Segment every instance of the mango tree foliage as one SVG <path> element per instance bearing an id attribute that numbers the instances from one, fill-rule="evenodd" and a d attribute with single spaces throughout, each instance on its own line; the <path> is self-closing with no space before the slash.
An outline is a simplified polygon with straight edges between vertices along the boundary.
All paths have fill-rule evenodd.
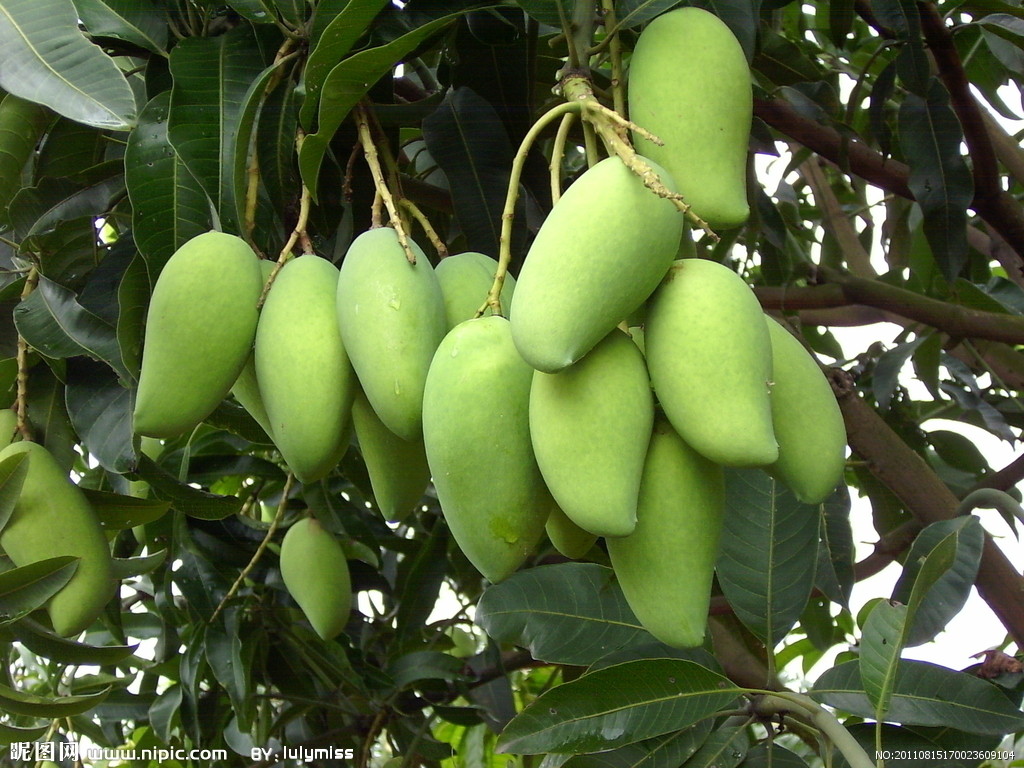
<path id="1" fill-rule="evenodd" d="M 0 739 L 6 745 L 48 740 L 109 748 L 224 749 L 217 766 L 304 765 L 299 750 L 327 749 L 316 765 L 526 768 L 873 765 L 876 750 L 890 750 L 886 765 L 1002 766 L 1024 755 L 1024 576 L 985 529 L 1021 532 L 1021 459 L 1002 466 L 936 417 L 976 426 L 1015 448 L 1024 423 L 1024 154 L 1010 126 L 1024 117 L 1024 11 L 1016 0 L 826 0 L 812 5 L 782 0 L 502 0 L 490 3 L 365 0 L 0 0 L 0 448 L 19 438 L 45 445 L 51 474 L 73 478 L 75 503 L 94 510 L 120 587 L 87 628 L 54 624 L 53 596 L 87 570 L 85 549 L 54 550 L 59 521 L 35 522 L 31 558 L 5 539 L 0 571 Z M 727 227 L 692 219 L 677 254 L 724 263 L 822 364 L 849 438 L 843 481 L 823 502 L 808 504 L 786 486 L 786 472 L 728 466 L 706 490 L 726 512 L 690 550 L 716 567 L 702 643 L 706 595 L 683 607 L 645 598 L 645 623 L 659 625 L 687 612 L 686 649 L 664 645 L 630 609 L 605 543 L 556 510 L 529 455 L 526 411 L 504 423 L 504 393 L 527 388 L 532 374 L 513 357 L 514 380 L 448 338 L 443 378 L 457 383 L 458 402 L 429 394 L 425 421 L 442 424 L 443 438 L 419 442 L 425 354 L 384 349 L 382 326 L 402 311 L 436 349 L 445 322 L 434 285 L 423 307 L 344 286 L 349 245 L 388 221 L 392 264 L 369 272 L 432 267 L 448 255 L 474 251 L 483 269 L 461 311 L 508 315 L 510 304 L 542 313 L 574 289 L 564 270 L 523 286 L 518 306 L 489 279 L 507 268 L 510 285 L 559 196 L 606 154 L 652 143 L 609 114 L 627 114 L 631 55 L 647 24 L 683 4 L 705 8 L 731 32 L 728 66 L 645 73 L 668 89 L 678 79 L 715 111 L 716 78 L 750 74 L 752 113 L 746 159 L 747 220 Z M 243 240 L 265 262 L 264 281 L 293 256 L 327 259 L 340 269 L 342 290 L 281 315 L 271 352 L 249 359 L 233 390 L 186 432 L 161 439 L 136 435 L 133 422 L 150 298 L 166 263 L 181 245 L 212 229 Z M 552 343 L 591 313 L 605 322 L 590 346 L 622 319 L 642 350 L 645 317 L 615 302 L 648 276 L 651 229 L 623 239 L 616 212 L 596 212 L 602 192 L 580 188 L 545 241 L 558 251 L 585 241 L 594 254 L 572 264 L 589 291 L 551 332 L 541 323 L 535 343 Z M 905 649 L 931 642 L 963 607 L 974 586 L 1006 633 L 965 639 L 985 660 L 963 671 L 905 658 Z M 504 536 L 514 559 L 477 565 L 492 549 L 461 552 L 425 470 L 431 452 L 478 474 L 457 521 L 480 540 Z M 18 448 L 0 456 L 0 525 L 26 524 L 23 494 L 40 483 Z M 331 443 L 322 451 L 299 436 L 289 451 L 318 451 L 315 471 L 292 473 L 270 434 L 291 411 Z M 644 550 L 613 544 L 637 583 L 664 572 L 665 600 L 693 594 L 685 561 L 645 572 Z M 335 348 L 328 362 L 308 318 L 329 325 L 333 300 L 339 317 L 362 317 L 340 327 L 363 389 Z M 902 572 L 895 589 L 853 615 L 852 586 L 886 566 Z M 833 330 L 887 321 L 897 331 L 859 349 L 840 344 Z M 282 563 L 282 541 L 300 520 L 328 538 Z M 507 487 L 535 520 L 529 532 L 509 528 L 494 498 Z M 875 553 L 855 563 L 851 515 L 869 516 Z M 337 371 L 336 404 L 317 413 L 309 393 L 325 387 L 322 370 Z M 187 321 L 198 350 L 221 329 L 201 326 L 217 291 Z M 207 350 L 182 379 L 182 396 L 220 362 Z M 541 468 L 571 484 L 593 467 Z M 400 417 L 376 419 L 386 399 L 402 399 Z M 636 252 L 633 266 L 607 259 L 611 247 Z M 264 410 L 255 380 L 277 381 Z M 658 552 L 681 533 L 670 527 L 650 547 Z M 511 433 L 525 457 L 500 455 Z M 657 505 L 672 507 L 677 477 Z M 210 765 L 182 754 L 175 766 Z M 698 100 L 678 120 L 703 114 Z M 327 616 L 306 605 L 331 600 Z"/>

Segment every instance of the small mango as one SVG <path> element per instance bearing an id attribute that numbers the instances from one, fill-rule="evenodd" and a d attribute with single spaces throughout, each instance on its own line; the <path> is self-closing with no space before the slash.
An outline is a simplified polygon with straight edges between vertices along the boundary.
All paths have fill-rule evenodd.
<path id="1" fill-rule="evenodd" d="M 636 150 L 667 169 L 693 212 L 714 227 L 735 227 L 746 221 L 749 211 L 746 193 L 746 159 L 752 120 L 752 91 L 750 70 L 742 47 L 727 25 L 712 13 L 696 7 L 686 7 L 663 13 L 648 24 L 640 34 L 630 61 L 628 76 L 629 119 L 664 142 L 660 146 L 634 132 Z"/>
<path id="2" fill-rule="evenodd" d="M 155 284 L 148 310 L 142 361 L 134 414 L 134 429 L 137 434 L 168 439 L 193 429 L 222 401 L 238 378 L 252 347 L 257 321 L 257 305 L 262 288 L 259 259 L 244 240 L 225 233 L 207 232 L 184 243 L 165 264 Z"/>
<path id="3" fill-rule="evenodd" d="M 302 483 L 311 483 L 323 478 L 337 465 L 348 445 L 347 432 L 356 382 L 338 327 L 336 301 L 339 270 L 325 259 L 310 253 L 290 261 L 279 272 L 268 294 L 261 313 L 255 341 L 255 366 L 260 395 L 270 424 L 270 434 L 288 466 Z"/>
<path id="4" fill-rule="evenodd" d="M 729 466 L 761 466 L 775 463 L 779 450 L 773 433 L 769 388 L 772 375 L 772 357 L 770 337 L 759 302 L 742 278 L 723 264 L 699 259 L 685 259 L 675 262 L 649 303 L 645 335 L 646 361 L 657 398 L 670 422 L 689 445 L 712 461 Z"/>
<path id="5" fill-rule="evenodd" d="M 559 553 L 570 559 L 579 559 L 591 549 L 598 537 L 575 524 L 562 510 L 555 506 L 551 511 L 545 525 L 545 530 L 552 544 Z"/>
<path id="6" fill-rule="evenodd" d="M 84 495 L 44 447 L 34 442 L 23 441 L 11 444 L 0 452 L 0 461 L 22 453 L 28 462 L 28 468 L 20 496 L 7 523 L 0 532 L 0 546 L 16 566 L 20 567 L 49 558 L 71 556 L 80 558 L 77 569 L 67 584 L 49 600 L 46 606 L 55 632 L 62 636 L 77 635 L 92 624 L 115 594 L 118 586 L 108 543 L 97 516 Z"/>
<path id="7" fill-rule="evenodd" d="M 254 347 L 250 352 L 243 368 L 232 388 L 231 393 L 239 404 L 251 415 L 269 436 L 271 435 L 270 423 L 260 394 L 256 375 Z M 264 285 L 273 271 L 276 262 L 264 259 L 260 261 L 261 275 Z"/>
<path id="8" fill-rule="evenodd" d="M 554 373 L 576 362 L 649 297 L 661 280 L 676 254 L 683 226 L 683 216 L 669 200 L 658 197 L 616 157 L 609 157 L 586 171 L 567 189 L 540 228 L 520 272 L 510 311 L 513 339 L 522 357 L 537 370 Z M 652 166 L 669 190 L 674 182 L 661 167 Z"/>
<path id="9" fill-rule="evenodd" d="M 842 478 L 845 465 L 846 432 L 843 417 L 829 383 L 815 360 L 792 334 L 771 317 L 766 316 L 772 344 L 773 366 L 771 393 L 771 406 L 774 430 L 779 446 L 779 458 L 768 469 L 785 483 L 801 501 L 810 504 L 820 503 L 828 497 Z"/>
<path id="10" fill-rule="evenodd" d="M 493 283 L 498 264 L 493 258 L 479 252 L 466 252 L 449 256 L 440 261 L 435 270 L 444 298 L 447 326 L 449 330 L 465 320 L 472 319 L 485 301 Z M 510 273 L 505 275 L 500 296 L 502 309 L 506 314 L 514 292 L 515 280 Z M 490 308 L 482 314 L 492 314 Z"/>
<path id="11" fill-rule="evenodd" d="M 654 428 L 644 468 L 639 500 L 637 527 L 631 535 L 606 541 L 612 565 L 630 607 L 643 626 L 659 640 L 674 647 L 687 648 L 701 645 L 704 639 L 715 563 L 718 553 L 724 510 L 724 479 L 722 469 L 689 447 L 666 420 L 659 419 Z"/>
<path id="12" fill-rule="evenodd" d="M 421 500 L 430 482 L 430 474 L 422 438 L 412 441 L 403 440 L 385 427 L 362 392 L 358 390 L 352 409 L 354 427 L 361 453 L 366 464 L 375 501 L 382 515 L 388 522 L 398 522 L 405 518 Z"/>
<path id="13" fill-rule="evenodd" d="M 350 614 L 352 603 L 351 579 L 344 551 L 332 533 L 323 528 L 315 518 L 306 517 L 293 524 L 286 533 L 281 546 L 280 557 L 281 574 L 288 592 L 298 604 L 318 635 L 325 640 L 333 639 L 343 630 Z"/>
<path id="14" fill-rule="evenodd" d="M 337 295 L 337 319 L 343 341 L 364 393 L 383 423 L 394 433 L 405 440 L 416 440 L 421 435 L 423 388 L 432 357 L 446 331 L 444 300 L 435 273 L 423 252 L 413 242 L 409 242 L 416 257 L 416 265 L 409 263 L 393 228 L 383 227 L 362 233 L 352 243 L 342 263 Z"/>
<path id="15" fill-rule="evenodd" d="M 513 573 L 525 560 L 542 537 L 552 502 L 534 458 L 529 430 L 529 394 L 533 372 L 513 346 L 508 320 L 497 315 L 464 321 L 447 334 L 437 350 L 429 371 L 424 392 L 423 427 L 427 458 L 442 511 L 456 542 L 473 565 L 489 580 L 496 583 Z"/>
<path id="16" fill-rule="evenodd" d="M 625 536 L 632 532 L 636 524 L 638 491 L 654 417 L 654 405 L 643 355 L 630 337 L 616 328 L 575 364 L 557 373 L 534 372 L 530 396 L 530 433 L 538 465 L 556 503 L 573 522 L 590 533 L 602 536 Z"/>

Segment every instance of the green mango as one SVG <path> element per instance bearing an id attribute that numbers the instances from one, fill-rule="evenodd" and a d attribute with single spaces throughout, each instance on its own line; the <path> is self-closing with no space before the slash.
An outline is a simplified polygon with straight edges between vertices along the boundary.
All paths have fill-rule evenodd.
<path id="1" fill-rule="evenodd" d="M 650 302 L 645 330 L 645 347 L 647 364 L 658 400 L 671 423 L 688 444 L 714 462 L 730 466 L 761 466 L 771 464 L 778 458 L 778 447 L 773 433 L 769 388 L 772 375 L 771 345 L 768 329 L 758 300 L 739 275 L 719 263 L 697 259 L 684 259 L 674 264 Z"/>
<path id="2" fill-rule="evenodd" d="M 529 431 L 529 393 L 533 371 L 518 354 L 511 339 L 509 323 L 504 317 L 492 316 L 465 321 L 448 333 L 438 348 L 429 371 L 424 392 L 423 425 L 426 452 L 441 508 L 454 538 L 470 562 L 489 580 L 497 583 L 511 574 L 523 563 L 542 537 L 552 503 L 534 458 Z"/>
<path id="3" fill-rule="evenodd" d="M 654 418 L 654 405 L 643 355 L 629 336 L 615 329 L 578 362 L 558 373 L 534 372 L 530 396 L 530 433 L 538 465 L 555 502 L 574 523 L 593 534 L 604 536 L 626 536 L 634 530 L 640 481 Z"/>
<path id="4" fill-rule="evenodd" d="M 4 448 L 21 437 L 18 432 L 17 419 L 17 413 L 13 410 L 5 408 L 0 410 L 0 449 Z"/>
<path id="5" fill-rule="evenodd" d="M 690 6 L 662 14 L 649 23 L 640 34 L 632 56 L 628 74 L 629 119 L 665 142 L 660 146 L 633 132 L 636 150 L 663 166 L 672 176 L 680 192 L 696 214 L 714 227 L 735 227 L 745 222 L 749 213 L 746 191 L 746 160 L 752 120 L 752 96 L 751 75 L 743 49 L 727 25 L 711 12 Z"/>
<path id="6" fill-rule="evenodd" d="M 352 411 L 356 437 L 369 474 L 372 489 L 378 508 L 388 522 L 398 522 L 405 518 L 421 500 L 430 481 L 430 474 L 422 438 L 412 441 L 403 440 L 385 427 L 362 392 L 357 391 Z"/>
<path id="7" fill-rule="evenodd" d="M 259 259 L 243 239 L 221 232 L 207 232 L 184 243 L 166 263 L 156 282 L 148 311 L 141 369 L 134 413 L 134 431 L 141 435 L 170 438 L 191 430 L 212 412 L 235 384 L 252 347 L 257 321 L 257 305 L 262 287 Z"/>
<path id="8" fill-rule="evenodd" d="M 811 504 L 820 503 L 831 494 L 842 477 L 845 465 L 846 432 L 843 418 L 830 384 L 815 360 L 792 334 L 771 317 L 766 316 L 771 339 L 773 366 L 771 393 L 771 407 L 774 429 L 779 447 L 778 460 L 768 469 L 785 483 L 801 501 Z"/>
<path id="9" fill-rule="evenodd" d="M 597 539 L 595 535 L 577 525 L 559 508 L 553 507 L 545 524 L 545 530 L 551 542 L 557 551 L 566 557 L 574 560 L 583 557 L 593 546 Z"/>
<path id="10" fill-rule="evenodd" d="M 295 522 L 285 534 L 280 551 L 280 567 L 283 580 L 289 593 L 298 604 L 318 635 L 325 640 L 330 640 L 341 632 L 348 620 L 352 605 L 351 579 L 344 550 L 331 532 L 324 529 L 315 518 L 307 517 Z"/>
<path id="11" fill-rule="evenodd" d="M 684 217 L 671 202 L 655 195 L 615 156 L 598 162 L 567 189 L 540 228 L 520 272 L 510 311 L 513 339 L 524 359 L 537 370 L 554 373 L 577 361 L 648 298 L 670 266 L 680 241 Z M 667 187 L 672 188 L 672 177 L 655 167 Z"/>
<path id="12" fill-rule="evenodd" d="M 493 283 L 498 264 L 494 259 L 482 253 L 468 252 L 450 256 L 441 260 L 434 270 L 443 293 L 448 330 L 460 323 L 474 317 L 477 311 L 485 302 Z M 516 282 L 511 274 L 505 274 L 500 295 L 502 310 L 507 317 Z M 492 314 L 489 308 L 483 315 Z"/>
<path id="13" fill-rule="evenodd" d="M 348 445 L 347 430 L 357 382 L 338 329 L 336 301 L 339 270 L 327 260 L 311 254 L 293 259 L 280 270 L 268 294 L 260 316 L 255 342 L 255 366 L 260 395 L 271 427 L 270 434 L 290 469 L 302 483 L 311 483 L 323 478 L 338 464 Z"/>
<path id="14" fill-rule="evenodd" d="M 84 495 L 44 447 L 34 442 L 23 441 L 12 444 L 0 451 L 0 461 L 23 453 L 28 461 L 28 470 L 20 496 L 8 521 L 0 533 L 0 546 L 16 566 L 20 567 L 49 558 L 71 556 L 80 558 L 77 569 L 69 582 L 49 600 L 46 606 L 55 632 L 62 636 L 77 635 L 92 624 L 115 594 L 118 586 L 108 543 L 97 516 Z"/>
<path id="15" fill-rule="evenodd" d="M 402 439 L 415 440 L 421 436 L 423 387 L 432 357 L 446 331 L 444 300 L 434 271 L 420 248 L 410 241 L 416 260 L 415 266 L 409 263 L 393 229 L 382 227 L 363 233 L 352 243 L 342 264 L 337 296 L 338 320 L 342 337 L 364 393 L 383 423 Z"/>
<path id="16" fill-rule="evenodd" d="M 687 445 L 666 420 L 660 418 L 655 425 L 646 459 L 640 491 L 637 526 L 631 536 L 607 539 L 608 554 L 629 606 L 644 627 L 659 640 L 674 647 L 687 648 L 701 645 L 704 639 L 715 563 L 718 553 L 724 510 L 724 479 L 721 467 L 707 460 Z"/>
<path id="17" fill-rule="evenodd" d="M 231 393 L 239 404 L 251 415 L 269 436 L 271 435 L 270 421 L 260 395 L 256 374 L 255 361 L 255 352 L 253 348 L 249 354 L 242 370 L 232 388 Z M 264 259 L 260 261 L 261 274 L 264 285 L 275 267 L 275 262 Z"/>

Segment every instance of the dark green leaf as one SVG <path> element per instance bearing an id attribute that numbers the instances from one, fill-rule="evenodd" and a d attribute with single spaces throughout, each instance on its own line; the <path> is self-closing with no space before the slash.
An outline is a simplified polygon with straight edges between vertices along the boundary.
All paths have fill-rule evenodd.
<path id="1" fill-rule="evenodd" d="M 947 280 L 953 281 L 967 260 L 966 228 L 967 209 L 974 197 L 973 179 L 959 148 L 964 137 L 958 119 L 949 105 L 949 99 L 944 87 L 937 80 L 932 82 L 926 100 L 914 94 L 907 95 L 900 108 L 898 122 L 901 148 L 910 167 L 908 185 L 924 214 L 924 230 L 935 259 Z"/>
<path id="2" fill-rule="evenodd" d="M 535 658 L 553 663 L 587 665 L 612 651 L 627 645 L 652 640 L 630 610 L 611 569 L 596 564 L 564 563 L 520 571 L 499 584 L 489 587 L 481 598 L 476 610 L 476 620 L 485 631 L 497 640 L 527 647 Z"/>
<path id="3" fill-rule="evenodd" d="M 702 0 L 694 4 L 707 9 L 716 14 L 731 30 L 743 48 L 746 57 L 749 63 L 754 53 L 755 43 L 758 30 L 759 8 L 760 4 L 759 0 Z"/>
<path id="4" fill-rule="evenodd" d="M 616 15 L 620 26 L 625 29 L 638 26 L 652 20 L 663 13 L 681 4 L 681 0 L 619 0 L 616 4 Z"/>
<path id="5" fill-rule="evenodd" d="M 0 573 L 0 618 L 5 624 L 14 619 L 20 618 L 43 605 L 47 600 L 66 585 L 77 569 L 79 557 L 62 556 L 38 561 Z"/>
<path id="6" fill-rule="evenodd" d="M 295 207 L 299 188 L 295 141 L 298 116 L 298 92 L 291 82 L 286 81 L 277 87 L 268 97 L 261 112 L 257 128 L 256 147 L 260 175 L 272 205 L 282 216 L 283 220 L 287 221 L 286 211 Z"/>
<path id="7" fill-rule="evenodd" d="M 743 768 L 807 768 L 808 764 L 799 756 L 793 752 L 777 744 L 762 742 L 749 750 L 743 763 Z"/>
<path id="8" fill-rule="evenodd" d="M 745 725 L 726 725 L 712 732 L 693 756 L 684 764 L 686 768 L 734 768 L 745 758 L 750 742 L 750 737 Z"/>
<path id="9" fill-rule="evenodd" d="M 95 694 L 74 696 L 50 697 L 16 690 L 6 685 L 0 684 L 0 707 L 7 713 L 52 719 L 68 717 L 88 711 L 104 701 L 109 693 L 109 688 Z"/>
<path id="10" fill-rule="evenodd" d="M 498 749 L 517 753 L 534 754 L 545 752 L 590 752 L 610 749 L 675 731 L 697 722 L 733 702 L 740 691 L 729 680 L 692 662 L 670 659 L 651 659 L 624 663 L 597 671 L 547 691 L 515 718 L 503 731 Z"/>
<path id="11" fill-rule="evenodd" d="M 855 578 L 854 568 L 855 550 L 852 530 L 850 522 L 851 502 L 849 490 L 844 485 L 827 499 L 822 506 L 821 544 L 816 575 L 816 584 L 832 600 L 847 608 Z"/>
<path id="12" fill-rule="evenodd" d="M 798 620 L 805 607 L 813 586 L 817 555 L 820 515 L 817 507 L 799 502 L 785 486 L 761 470 L 729 470 L 726 474 L 726 510 L 721 548 L 716 567 L 719 582 L 738 619 L 770 648 L 774 648 Z"/>
<path id="13" fill-rule="evenodd" d="M 105 530 L 114 531 L 124 530 L 155 521 L 163 516 L 170 508 L 170 502 L 153 499 L 145 499 L 90 489 L 83 489 L 91 507 L 96 511 L 101 525 Z"/>
<path id="14" fill-rule="evenodd" d="M 117 580 L 125 580 L 149 573 L 166 562 L 168 555 L 167 550 L 160 550 L 151 554 L 127 558 L 114 558 L 113 563 L 114 574 Z"/>
<path id="15" fill-rule="evenodd" d="M 119 475 L 133 469 L 136 459 L 133 444 L 132 418 L 133 404 L 132 391 L 123 386 L 105 365 L 82 358 L 71 358 L 68 362 L 68 379 L 66 389 L 66 406 L 73 425 L 87 451 L 106 469 Z"/>
<path id="16" fill-rule="evenodd" d="M 28 618 L 10 626 L 10 630 L 18 641 L 32 652 L 45 658 L 65 664 L 86 665 L 105 665 L 116 664 L 132 655 L 137 646 L 93 646 L 60 637 Z"/>
<path id="17" fill-rule="evenodd" d="M 211 228 L 210 204 L 206 194 L 175 151 L 168 138 L 168 118 L 171 96 L 168 90 L 153 98 L 141 113 L 139 123 L 129 136 L 125 154 L 125 179 L 132 206 L 134 240 L 147 265 L 149 282 L 153 285 L 167 259 L 185 242 Z"/>
<path id="18" fill-rule="evenodd" d="M 6 457 L 0 464 L 0 531 L 4 527 L 9 519 L 20 496 L 22 487 L 28 470 L 28 463 L 24 453 Z"/>
<path id="19" fill-rule="evenodd" d="M 149 483 L 155 497 L 171 502 L 172 507 L 190 516 L 208 520 L 218 520 L 237 513 L 243 504 L 242 500 L 234 496 L 226 496 L 209 493 L 181 482 L 158 466 L 147 456 L 140 454 L 137 472 L 140 477 Z"/>
<path id="20" fill-rule="evenodd" d="M 0 86 L 9 92 L 47 105 L 56 112 L 76 121 L 100 128 L 127 130 L 135 120 L 135 102 L 130 86 L 116 63 L 99 48 L 87 41 L 78 28 L 76 9 L 70 0 L 5 0 L 0 7 Z"/>
<path id="21" fill-rule="evenodd" d="M 16 742 L 32 742 L 37 740 L 46 734 L 50 730 L 50 725 L 46 724 L 36 727 L 21 727 L 0 723 L 0 745 L 7 746 Z"/>
<path id="22" fill-rule="evenodd" d="M 447 527 L 442 524 L 435 524 L 425 540 L 420 541 L 414 556 L 403 558 L 398 566 L 395 591 L 398 604 L 396 616 L 396 629 L 401 634 L 418 633 L 434 609 L 440 589 L 447 571 L 446 549 L 450 539 Z"/>
<path id="23" fill-rule="evenodd" d="M 802 82 L 820 81 L 824 74 L 822 68 L 811 58 L 805 54 L 798 45 L 766 27 L 762 32 L 762 39 L 760 47 L 751 65 L 777 85 L 791 85 Z"/>
<path id="24" fill-rule="evenodd" d="M 898 666 L 887 720 L 907 725 L 944 726 L 953 725 L 970 733 L 993 734 L 1009 733 L 1024 727 L 1024 714 L 994 685 L 977 677 L 924 662 L 901 660 Z M 849 713 L 868 718 L 874 717 L 874 708 L 861 686 L 858 661 L 850 661 L 828 670 L 817 681 L 810 693 L 815 699 Z"/>
<path id="25" fill-rule="evenodd" d="M 168 27 L 165 19 L 155 6 L 143 0 L 73 0 L 76 11 L 87 31 L 93 38 L 110 38 L 124 41 L 161 55 L 166 55 Z"/>
<path id="26" fill-rule="evenodd" d="M 682 765 L 699 749 L 711 730 L 712 724 L 711 720 L 704 720 L 682 731 L 628 745 L 606 752 L 572 757 L 563 764 L 563 768 L 677 768 Z"/>
<path id="27" fill-rule="evenodd" d="M 450 682 L 469 679 L 462 671 L 464 664 L 462 660 L 448 654 L 432 651 L 417 651 L 400 656 L 388 664 L 385 671 L 392 679 L 397 690 L 422 680 L 442 680 Z"/>

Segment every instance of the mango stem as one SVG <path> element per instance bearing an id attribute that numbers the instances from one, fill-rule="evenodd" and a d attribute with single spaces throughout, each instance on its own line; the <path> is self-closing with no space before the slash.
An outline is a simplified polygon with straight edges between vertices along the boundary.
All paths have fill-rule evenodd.
<path id="1" fill-rule="evenodd" d="M 16 396 L 17 428 L 24 440 L 31 442 L 34 438 L 34 433 L 28 419 L 28 390 L 29 368 L 28 360 L 29 348 L 28 341 L 19 333 L 17 338 L 16 355 L 17 370 L 16 385 Z M 21 295 L 21 300 L 24 301 L 35 289 L 38 284 L 39 276 L 38 269 L 34 264 L 29 271 Z"/>

